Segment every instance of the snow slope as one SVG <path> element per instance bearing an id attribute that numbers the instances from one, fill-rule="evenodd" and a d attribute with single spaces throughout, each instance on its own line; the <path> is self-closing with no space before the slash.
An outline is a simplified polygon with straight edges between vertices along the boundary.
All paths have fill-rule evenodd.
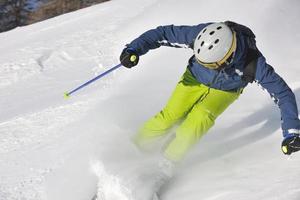
<path id="1" fill-rule="evenodd" d="M 22 28 L 0 34 L 0 199 L 9 200 L 21 199 L 28 200 L 56 200 L 67 199 L 78 200 L 91 199 L 98 187 L 110 195 L 110 199 L 131 199 L 128 177 L 137 175 L 140 169 L 152 163 L 154 159 L 142 159 L 130 142 L 130 138 L 142 123 L 161 109 L 184 70 L 188 59 L 192 51 L 183 49 L 161 48 L 142 57 L 139 66 L 130 70 L 122 68 L 81 91 L 68 100 L 64 100 L 62 94 L 118 63 L 119 54 L 124 45 L 148 29 L 165 24 L 194 24 L 209 21 L 233 20 L 250 26 L 256 34 L 259 47 L 266 57 L 268 61 L 293 89 L 298 100 L 300 96 L 299 66 L 300 61 L 297 43 L 300 39 L 299 16 L 300 3 L 296 0 L 285 1 L 281 0 L 250 1 L 240 0 L 209 1 L 199 0 L 174 1 L 168 0 L 115 0 Z M 300 196 L 299 164 L 300 160 L 298 154 L 286 158 L 280 151 L 281 136 L 279 111 L 266 93 L 254 84 L 246 88 L 241 98 L 219 118 L 215 126 L 200 142 L 182 164 L 176 178 L 163 190 L 162 199 L 167 200 L 180 199 L 193 200 L 230 200 L 234 199 L 245 200 L 259 199 L 270 200 L 280 199 L 298 200 Z"/>

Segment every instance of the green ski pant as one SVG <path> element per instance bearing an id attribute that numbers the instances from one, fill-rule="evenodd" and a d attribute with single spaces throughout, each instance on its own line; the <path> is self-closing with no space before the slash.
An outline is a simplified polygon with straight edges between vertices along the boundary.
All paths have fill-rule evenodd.
<path id="1" fill-rule="evenodd" d="M 165 135 L 172 126 L 178 122 L 181 122 L 176 131 L 175 139 L 173 138 L 164 151 L 164 156 L 173 161 L 177 161 L 181 160 L 191 147 L 213 126 L 216 119 L 225 109 L 239 97 L 241 90 L 236 92 L 219 90 L 208 87 L 196 81 L 189 70 L 187 69 L 181 80 L 177 85 L 165 108 L 145 123 L 138 133 L 135 138 L 135 142 L 139 147 L 143 149 L 143 146 L 148 144 Z"/>

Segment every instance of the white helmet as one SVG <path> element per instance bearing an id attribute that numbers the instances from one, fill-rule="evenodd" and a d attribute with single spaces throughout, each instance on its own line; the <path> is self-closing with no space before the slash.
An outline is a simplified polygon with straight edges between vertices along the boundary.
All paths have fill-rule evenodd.
<path id="1" fill-rule="evenodd" d="M 200 32 L 195 40 L 194 45 L 194 52 L 195 56 L 199 63 L 210 68 L 217 68 L 225 62 L 232 54 L 236 48 L 236 39 L 235 32 L 230 29 L 226 24 L 221 22 L 222 23 L 214 23 L 207 26 L 202 30 Z M 208 66 L 213 63 L 216 66 Z"/>

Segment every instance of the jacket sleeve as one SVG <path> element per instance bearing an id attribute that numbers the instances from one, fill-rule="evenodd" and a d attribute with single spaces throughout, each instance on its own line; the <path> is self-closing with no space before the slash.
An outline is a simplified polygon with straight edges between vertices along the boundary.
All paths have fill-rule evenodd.
<path id="1" fill-rule="evenodd" d="M 145 55 L 149 50 L 157 48 L 161 46 L 166 46 L 180 48 L 193 48 L 194 40 L 198 34 L 207 24 L 200 24 L 195 26 L 173 26 L 175 25 L 160 26 L 155 29 L 152 29 L 144 33 L 136 39 L 126 46 L 135 49 L 139 55 Z"/>
<path id="2" fill-rule="evenodd" d="M 286 137 L 291 134 L 300 134 L 300 122 L 298 116 L 298 112 L 297 105 L 294 93 L 292 91 L 283 79 L 274 71 L 273 67 L 266 63 L 266 59 L 262 56 L 258 58 L 257 65 L 256 80 L 262 87 L 266 89 L 279 107 L 281 112 L 281 116 L 282 124 L 281 124 L 283 132 L 283 136 Z"/>

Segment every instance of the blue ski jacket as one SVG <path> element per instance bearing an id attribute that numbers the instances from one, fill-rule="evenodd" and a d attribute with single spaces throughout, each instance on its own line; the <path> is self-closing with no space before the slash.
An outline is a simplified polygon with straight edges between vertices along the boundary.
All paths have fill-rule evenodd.
<path id="1" fill-rule="evenodd" d="M 244 31 L 235 30 L 237 37 L 237 48 L 232 63 L 221 70 L 208 69 L 197 62 L 193 55 L 189 60 L 188 68 L 196 79 L 201 83 L 213 88 L 226 91 L 234 91 L 239 90 L 247 86 L 248 82 L 245 82 L 242 78 L 245 66 L 245 59 L 248 48 L 252 45 L 256 48 L 255 37 L 251 30 L 246 26 L 246 35 Z M 286 83 L 274 70 L 266 61 L 265 57 L 259 52 L 259 56 L 257 62 L 255 77 L 255 81 L 268 91 L 271 96 L 279 107 L 281 112 L 282 128 L 284 137 L 288 137 L 295 134 L 300 134 L 300 122 L 298 116 L 298 112 L 295 95 Z M 129 44 L 127 44 L 127 48 L 130 48 L 136 51 L 139 56 L 146 54 L 149 50 L 164 46 L 179 48 L 193 48 L 194 41 L 200 31 L 210 23 L 205 23 L 193 26 L 176 26 L 172 25 L 164 26 L 160 26 L 155 29 L 150 30 L 144 33 Z M 249 39 L 249 35 L 253 36 L 252 40 Z"/>

